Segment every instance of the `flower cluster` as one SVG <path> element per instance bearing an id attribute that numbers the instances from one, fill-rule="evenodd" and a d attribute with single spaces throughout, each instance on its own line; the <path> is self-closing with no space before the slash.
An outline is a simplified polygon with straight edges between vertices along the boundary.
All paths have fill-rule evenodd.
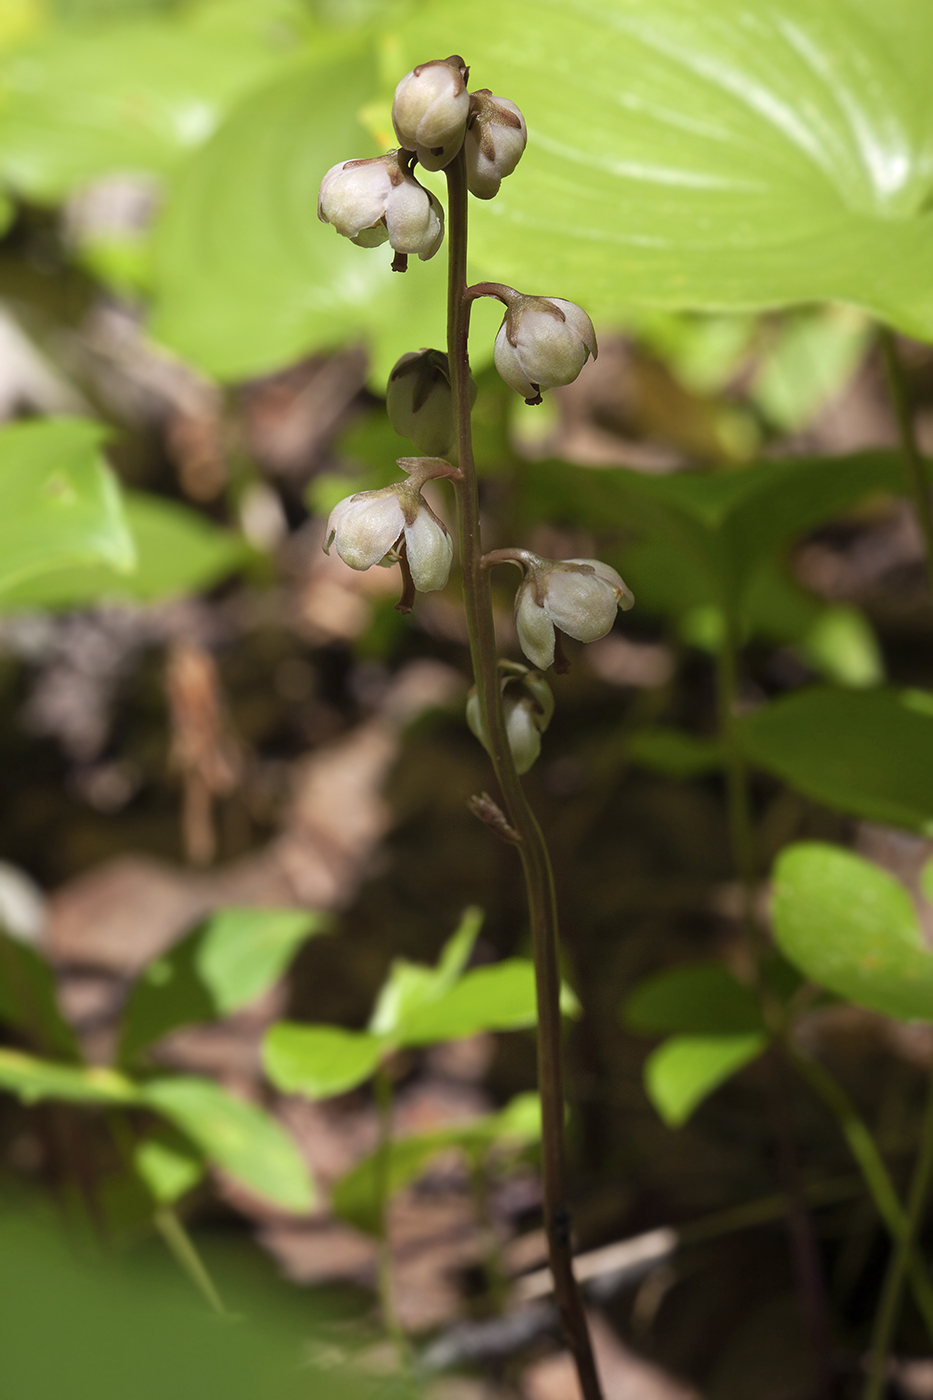
<path id="1" fill-rule="evenodd" d="M 436 254 L 444 235 L 444 215 L 438 200 L 414 178 L 415 165 L 434 171 L 458 165 L 447 173 L 479 199 L 491 199 L 519 162 L 527 141 L 526 123 L 516 104 L 485 89 L 468 91 L 469 70 L 458 55 L 417 65 L 397 84 L 391 117 L 400 148 L 377 158 L 346 161 L 330 168 L 320 186 L 318 216 L 360 247 L 389 243 L 397 255 L 392 267 L 403 271 L 409 254 L 425 260 Z M 385 488 L 356 493 L 337 504 L 328 519 L 324 549 L 332 549 L 354 570 L 399 563 L 404 581 L 400 610 L 409 612 L 416 594 L 446 587 L 454 549 L 448 530 L 421 493 L 431 479 L 466 480 L 465 471 L 444 460 L 457 441 L 450 363 L 442 350 L 424 349 L 403 355 L 389 375 L 385 408 L 393 428 L 413 442 L 421 457 L 398 459 L 408 478 Z M 562 634 L 587 643 L 608 634 L 618 610 L 632 607 L 633 597 L 615 569 L 595 559 L 548 560 L 521 549 L 499 549 L 481 559 L 485 568 L 500 562 L 517 563 L 524 573 L 514 605 L 520 648 L 536 670 L 515 662 L 499 662 L 499 685 L 506 736 L 517 771 L 524 774 L 537 758 L 555 703 L 541 671 L 567 669 L 561 646 Z M 529 403 L 540 403 L 542 391 L 572 382 L 598 347 L 591 319 L 580 307 L 564 299 L 524 294 L 495 282 L 465 289 L 465 303 L 478 296 L 496 296 L 507 308 L 493 348 L 494 361 L 500 377 Z M 489 748 L 477 694 L 468 701 L 467 718 L 474 733 Z"/>

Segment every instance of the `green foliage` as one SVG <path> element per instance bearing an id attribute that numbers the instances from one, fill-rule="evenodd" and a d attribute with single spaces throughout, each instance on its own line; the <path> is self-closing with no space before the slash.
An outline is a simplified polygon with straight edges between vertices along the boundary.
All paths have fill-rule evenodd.
<path id="1" fill-rule="evenodd" d="M 54 975 L 48 963 L 31 947 L 0 931 L 0 1021 L 23 1032 L 38 1048 L 74 1060 L 79 1058 L 75 1037 L 59 1009 Z"/>
<path id="2" fill-rule="evenodd" d="M 0 1089 L 16 1094 L 25 1103 L 32 1104 L 48 1099 L 108 1106 L 130 1105 L 137 1101 L 136 1086 L 123 1075 L 106 1068 L 86 1068 L 44 1060 L 16 1050 L 0 1049 Z"/>
<path id="3" fill-rule="evenodd" d="M 370 1078 L 383 1058 L 402 1047 L 419 1047 L 485 1032 L 533 1027 L 537 1018 L 533 963 L 518 958 L 464 972 L 483 919 L 480 910 L 467 909 L 457 931 L 445 945 L 435 968 L 396 959 L 380 992 L 366 1032 L 280 1022 L 267 1033 L 263 1050 L 264 1065 L 270 1081 L 284 1092 L 298 1092 L 314 1099 L 347 1091 Z M 562 1007 L 566 1015 L 578 1014 L 578 1003 L 569 988 L 562 988 Z"/>
<path id="4" fill-rule="evenodd" d="M 103 565 L 126 574 L 135 566 L 134 548 L 115 481 L 98 450 L 106 435 L 100 425 L 83 420 L 63 419 L 13 425 L 0 430 L 0 611 L 15 597 L 18 607 L 32 601 L 31 587 L 41 593 L 46 577 L 65 567 Z"/>
<path id="5" fill-rule="evenodd" d="M 127 492 L 123 494 L 123 516 L 135 546 L 136 566 L 128 573 L 102 564 L 86 567 L 55 567 L 4 592 L 2 603 L 3 608 L 69 608 L 103 600 L 148 603 L 193 593 L 211 586 L 248 562 L 254 554 L 243 538 L 216 526 L 192 509 L 148 494 Z"/>
<path id="6" fill-rule="evenodd" d="M 627 1000 L 624 1007 L 624 1023 L 633 1031 L 644 1034 L 680 1032 L 692 1035 L 720 1035 L 749 1033 L 763 1028 L 758 1001 L 751 991 L 720 963 L 699 963 L 663 972 L 639 985 Z"/>
<path id="7" fill-rule="evenodd" d="M 857 692 L 818 687 L 794 693 L 741 720 L 742 743 L 751 761 L 811 798 L 857 816 L 933 834 L 933 698 L 924 692 L 881 689 Z"/>
<path id="8" fill-rule="evenodd" d="M 35 201 L 56 202 L 94 178 L 115 174 L 166 176 L 210 135 L 228 108 L 265 77 L 281 59 L 272 44 L 257 42 L 258 35 L 201 26 L 183 17 L 126 17 L 77 32 L 52 28 L 0 56 L 0 175 L 13 190 Z"/>
<path id="9" fill-rule="evenodd" d="M 763 1032 L 741 1035 L 674 1035 L 651 1053 L 645 1065 L 645 1085 L 647 1094 L 662 1119 L 671 1127 L 681 1127 L 700 1104 L 720 1085 L 760 1055 L 768 1044 L 768 1037 Z"/>
<path id="10" fill-rule="evenodd" d="M 507 7 L 479 0 L 457 16 L 457 45 L 492 90 L 517 96 L 531 136 L 519 173 L 504 182 L 493 215 L 475 219 L 473 251 L 479 265 L 525 289 L 556 288 L 603 321 L 630 305 L 742 310 L 821 300 L 854 302 L 921 339 L 933 339 L 933 300 L 928 268 L 930 127 L 926 120 L 933 13 L 925 0 L 892 0 L 883 13 L 867 0 L 786 0 L 778 7 L 749 7 L 745 0 L 719 0 L 714 6 L 679 0 L 655 4 L 597 0 L 583 8 L 551 0 L 518 0 Z M 400 30 L 399 72 L 427 53 L 450 50 L 450 6 L 446 0 L 419 6 Z"/>
<path id="11" fill-rule="evenodd" d="M 180 1129 L 208 1159 L 246 1188 L 285 1211 L 306 1212 L 313 1203 L 313 1192 L 307 1168 L 293 1141 L 277 1121 L 257 1107 L 230 1094 L 212 1080 L 187 1076 L 149 1081 L 139 1087 L 138 1102 L 153 1109 Z"/>
<path id="12" fill-rule="evenodd" d="M 224 908 L 176 944 L 167 954 L 149 963 L 131 991 L 123 1016 L 119 1055 L 122 1060 L 131 1060 L 144 1048 L 179 1026 L 222 1018 L 261 996 L 280 978 L 303 941 L 327 928 L 324 918 L 303 909 Z"/>
<path id="13" fill-rule="evenodd" d="M 635 732 L 629 741 L 628 752 L 632 761 L 644 767 L 675 778 L 691 778 L 720 770 L 723 760 L 721 748 L 715 741 L 704 739 L 669 726 L 653 726 Z"/>
<path id="14" fill-rule="evenodd" d="M 179 1134 L 168 1129 L 166 1125 L 161 1125 L 157 1130 L 136 1146 L 133 1156 L 136 1171 L 147 1187 L 154 1200 L 161 1204 L 171 1204 L 182 1196 L 204 1177 L 204 1161 Z"/>
<path id="15" fill-rule="evenodd" d="M 933 956 L 923 937 L 916 911 L 904 886 L 890 875 L 850 851 L 819 843 L 800 843 L 787 848 L 778 859 L 774 874 L 773 920 L 776 937 L 784 953 L 808 978 L 857 1004 L 902 1020 L 933 1021 Z"/>
<path id="16" fill-rule="evenodd" d="M 502 1111 L 458 1125 L 393 1141 L 389 1144 L 387 1169 L 379 1150 L 359 1163 L 336 1184 L 332 1196 L 332 1206 L 339 1216 L 360 1230 L 378 1236 L 382 1225 L 381 1192 L 383 1171 L 388 1171 L 385 1186 L 386 1196 L 391 1197 L 418 1178 L 439 1155 L 454 1150 L 465 1155 L 469 1163 L 477 1167 L 495 1151 L 504 1154 L 519 1151 L 539 1141 L 541 1133 L 540 1101 L 535 1093 L 516 1096 Z"/>

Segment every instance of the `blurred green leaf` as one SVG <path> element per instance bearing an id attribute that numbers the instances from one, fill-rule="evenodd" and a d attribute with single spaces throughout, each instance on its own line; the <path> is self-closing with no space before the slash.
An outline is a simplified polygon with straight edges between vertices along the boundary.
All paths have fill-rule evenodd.
<path id="1" fill-rule="evenodd" d="M 652 1052 L 645 1064 L 645 1087 L 649 1098 L 663 1120 L 672 1128 L 683 1125 L 702 1101 L 729 1078 L 761 1054 L 768 1044 L 768 1037 L 761 1033 L 740 1035 L 686 1035 L 672 1037 Z"/>
<path id="2" fill-rule="evenodd" d="M 68 566 L 104 564 L 124 574 L 134 566 L 134 550 L 115 480 L 98 451 L 106 434 L 99 424 L 84 420 L 63 418 L 12 425 L 0 431 L 0 610 L 13 595 L 20 602 L 29 597 L 31 583 L 40 591 L 44 576 Z"/>
<path id="3" fill-rule="evenodd" d="M 93 179 L 112 174 L 165 175 L 208 138 L 230 106 L 283 62 L 276 46 L 256 41 L 258 36 L 215 29 L 205 32 L 182 16 L 163 19 L 125 16 L 72 32 L 52 28 L 21 45 L 0 53 L 0 175 L 11 187 L 33 200 L 55 202 Z"/>
<path id="4" fill-rule="evenodd" d="M 384 1039 L 367 1033 L 347 1030 L 334 1026 L 307 1026 L 280 1021 L 270 1029 L 265 1038 L 263 1048 L 263 1065 L 270 1081 L 284 1093 L 301 1093 L 310 1098 L 327 1098 L 345 1092 L 367 1081 L 375 1071 L 386 1048 Z"/>
<path id="5" fill-rule="evenodd" d="M 537 1018 L 534 966 L 529 959 L 508 959 L 491 966 L 479 968 L 468 973 L 441 998 L 410 1011 L 395 1033 L 400 1043 L 411 1046 L 424 1045 L 470 1036 L 481 1032 L 526 1028 L 536 1024 Z M 562 1005 L 566 1015 L 578 1009 L 575 998 L 565 989 Z"/>
<path id="6" fill-rule="evenodd" d="M 528 121 L 529 149 L 491 207 L 478 210 L 473 220 L 474 253 L 487 275 L 575 300 L 604 322 L 628 305 L 737 311 L 830 299 L 855 303 L 920 339 L 933 339 L 933 282 L 931 272 L 933 133 L 927 117 L 933 11 L 926 0 L 891 0 L 882 11 L 869 0 L 788 0 L 770 7 L 743 0 L 595 0 L 583 7 L 556 0 L 479 0 L 457 13 L 456 45 L 472 65 L 473 81 L 515 98 Z M 424 56 L 451 48 L 449 0 L 418 6 L 400 29 L 399 74 Z"/>
<path id="7" fill-rule="evenodd" d="M 171 1204 L 182 1196 L 203 1178 L 205 1170 L 203 1159 L 195 1152 L 187 1141 L 163 1125 L 136 1146 L 133 1156 L 135 1168 L 154 1199 L 161 1204 Z"/>
<path id="8" fill-rule="evenodd" d="M 429 1133 L 394 1140 L 390 1143 L 386 1192 L 389 1199 L 419 1177 L 436 1157 L 447 1151 L 460 1150 L 472 1159 L 480 1159 L 497 1146 L 519 1149 L 540 1139 L 541 1128 L 540 1103 L 537 1094 L 523 1094 L 512 1100 L 501 1112 Z M 377 1151 L 359 1163 L 336 1184 L 332 1194 L 332 1206 L 337 1215 L 364 1232 L 378 1235 L 381 1228 L 380 1191 L 381 1156 Z"/>
<path id="9" fill-rule="evenodd" d="M 139 1100 L 177 1126 L 215 1165 L 255 1194 L 285 1210 L 302 1214 L 313 1205 L 313 1191 L 308 1169 L 291 1137 L 273 1117 L 254 1105 L 231 1095 L 213 1081 L 190 1076 L 153 1080 L 140 1087 Z"/>
<path id="10" fill-rule="evenodd" d="M 868 349 L 872 335 L 871 323 L 863 315 L 849 307 L 835 305 L 807 310 L 787 318 L 776 330 L 751 384 L 751 397 L 771 422 L 784 431 L 799 431 L 848 383 Z"/>
<path id="11" fill-rule="evenodd" d="M 472 906 L 465 911 L 458 928 L 442 949 L 437 965 L 433 968 L 399 959 L 393 962 L 388 976 L 379 993 L 368 1028 L 373 1035 L 397 1039 L 400 1029 L 407 1025 L 409 1018 L 423 1006 L 436 1001 L 450 991 L 462 973 L 471 954 L 483 920 L 483 912 Z"/>
<path id="12" fill-rule="evenodd" d="M 327 927 L 323 917 L 306 910 L 236 907 L 218 911 L 161 957 L 150 962 L 133 987 L 124 1010 L 119 1053 L 122 1060 L 133 1059 L 139 1051 L 179 1026 L 222 1018 L 261 996 L 280 978 L 303 941 Z"/>
<path id="13" fill-rule="evenodd" d="M 756 996 L 720 963 L 700 963 L 663 972 L 641 983 L 626 1000 L 623 1012 L 624 1024 L 633 1031 L 646 1034 L 676 1032 L 694 1036 L 716 1036 L 763 1031 L 762 1017 Z"/>
<path id="14" fill-rule="evenodd" d="M 648 769 L 677 778 L 689 778 L 717 771 L 722 767 L 723 757 L 719 743 L 667 726 L 655 726 L 634 732 L 629 742 L 628 753 L 632 761 Z"/>
<path id="15" fill-rule="evenodd" d="M 11 588 L 3 594 L 2 606 L 8 609 L 40 606 L 46 608 L 71 607 L 104 599 L 148 603 L 207 589 L 249 561 L 254 553 L 242 537 L 222 529 L 189 507 L 144 493 L 124 493 L 124 517 L 136 547 L 137 566 L 130 574 L 102 566 L 56 568 Z"/>
<path id="16" fill-rule="evenodd" d="M 851 691 L 815 687 L 789 695 L 741 719 L 742 743 L 750 760 L 812 799 L 857 816 L 933 834 L 933 711 L 923 705 L 933 699 L 924 692 L 883 690 Z"/>
<path id="17" fill-rule="evenodd" d="M 72 1102 L 110 1106 L 135 1103 L 138 1098 L 136 1086 L 122 1075 L 106 1068 L 81 1068 L 38 1058 L 18 1051 L 0 1048 L 0 1089 L 14 1093 L 28 1105 L 46 1099 L 59 1099 Z"/>
<path id="18" fill-rule="evenodd" d="M 443 253 L 425 264 L 414 258 L 406 274 L 391 273 L 388 248 L 360 249 L 317 220 L 317 192 L 323 174 L 338 161 L 378 154 L 357 116 L 377 88 L 376 59 L 369 43 L 353 38 L 316 43 L 310 58 L 246 101 L 183 173 L 161 221 L 156 243 L 154 335 L 186 360 L 221 378 L 240 378 L 274 369 L 318 348 L 364 338 L 374 353 L 373 374 L 382 383 L 399 355 L 421 345 L 445 345 L 446 273 Z"/>
<path id="19" fill-rule="evenodd" d="M 55 977 L 49 963 L 33 948 L 0 930 L 0 1020 L 25 1032 L 37 1049 L 75 1060 L 81 1059 L 73 1031 L 62 1016 L 58 1003 Z"/>
<path id="20" fill-rule="evenodd" d="M 772 911 L 776 938 L 783 952 L 808 978 L 855 1003 L 898 1019 L 933 1021 L 933 955 L 923 938 L 914 904 L 902 884 L 887 873 L 849 851 L 819 843 L 799 843 L 782 852 L 775 867 Z"/>

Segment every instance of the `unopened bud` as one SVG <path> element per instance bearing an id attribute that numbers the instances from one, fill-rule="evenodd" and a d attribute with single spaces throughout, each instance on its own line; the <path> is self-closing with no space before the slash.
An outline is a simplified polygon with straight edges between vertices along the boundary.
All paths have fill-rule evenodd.
<path id="1" fill-rule="evenodd" d="M 447 354 L 431 348 L 402 355 L 393 368 L 388 379 L 386 403 L 389 420 L 395 431 L 413 442 L 420 453 L 427 456 L 442 457 L 451 450 L 455 439 L 454 413 Z M 477 388 L 471 376 L 470 381 L 470 403 L 475 402 Z"/>
<path id="2" fill-rule="evenodd" d="M 551 561 L 525 555 L 525 576 L 516 596 L 515 618 L 520 643 L 525 656 L 542 672 L 555 662 L 556 630 L 582 642 L 592 642 L 606 635 L 612 628 L 618 609 L 629 610 L 634 604 L 633 595 L 615 570 L 598 560 L 586 559 Z"/>
<path id="3" fill-rule="evenodd" d="M 359 246 L 376 247 L 388 241 L 396 253 L 419 256 L 423 261 L 433 257 L 441 245 L 444 227 L 443 212 L 439 201 L 400 165 L 397 151 L 384 156 L 338 163 L 326 173 L 321 183 L 318 202 L 318 215 L 322 222 L 330 223 L 343 235 Z"/>
<path id="4" fill-rule="evenodd" d="M 508 308 L 495 342 L 494 361 L 500 376 L 529 403 L 540 403 L 542 390 L 568 384 L 576 379 L 590 355 L 597 358 L 597 344 L 593 325 L 586 313 L 574 303 L 556 298 L 519 296 Z"/>
<path id="5" fill-rule="evenodd" d="M 417 66 L 402 78 L 396 89 L 392 110 L 392 121 L 401 146 L 416 152 L 420 163 L 428 170 L 441 170 L 455 157 L 463 142 L 470 103 L 466 82 L 468 72 L 461 57 L 454 55 L 444 60 L 433 60 Z"/>
<path id="6" fill-rule="evenodd" d="M 554 712 L 554 700 L 549 686 L 543 676 L 518 663 L 500 662 L 500 685 L 507 740 L 516 771 L 521 775 L 530 769 L 540 754 L 542 733 L 547 729 Z M 467 700 L 466 715 L 470 729 L 488 751 L 489 747 L 482 721 L 478 696 L 474 688 Z"/>
<path id="7" fill-rule="evenodd" d="M 503 178 L 513 172 L 526 146 L 527 134 L 524 119 L 518 107 L 508 99 L 494 96 L 489 90 L 482 89 L 470 94 L 470 114 L 464 146 L 468 188 L 478 198 L 489 199 L 495 196 Z"/>

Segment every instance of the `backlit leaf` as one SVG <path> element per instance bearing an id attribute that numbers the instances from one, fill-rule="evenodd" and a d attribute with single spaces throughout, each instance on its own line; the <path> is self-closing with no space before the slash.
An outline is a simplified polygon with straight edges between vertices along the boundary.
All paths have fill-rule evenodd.
<path id="1" fill-rule="evenodd" d="M 645 1085 L 648 1096 L 662 1118 L 671 1128 L 684 1124 L 701 1102 L 730 1077 L 761 1054 L 768 1042 L 767 1035 L 759 1034 L 709 1036 L 675 1036 L 666 1041 L 649 1056 L 645 1066 Z"/>

